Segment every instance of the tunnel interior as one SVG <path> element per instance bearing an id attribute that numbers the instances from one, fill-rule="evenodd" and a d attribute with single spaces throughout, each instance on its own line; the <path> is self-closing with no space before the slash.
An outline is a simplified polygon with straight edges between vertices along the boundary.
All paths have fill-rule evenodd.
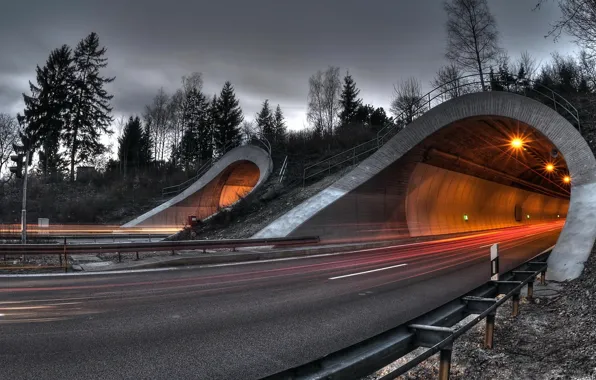
<path id="1" fill-rule="evenodd" d="M 231 164 L 212 180 L 199 190 L 172 206 L 167 208 L 145 220 L 140 225 L 146 226 L 149 225 L 170 226 L 175 225 L 182 226 L 186 224 L 189 216 L 194 216 L 201 220 L 210 217 L 222 209 L 231 206 L 249 193 L 258 183 L 261 175 L 259 167 L 254 162 L 246 160 L 235 161 Z"/>
<path id="2" fill-rule="evenodd" d="M 533 127 L 513 119 L 497 116 L 483 116 L 463 119 L 439 129 L 369 180 L 318 213 L 291 233 L 296 236 L 314 234 L 329 239 L 363 237 L 386 238 L 424 236 L 486 230 L 565 219 L 569 205 L 571 180 L 565 159 L 549 139 Z"/>

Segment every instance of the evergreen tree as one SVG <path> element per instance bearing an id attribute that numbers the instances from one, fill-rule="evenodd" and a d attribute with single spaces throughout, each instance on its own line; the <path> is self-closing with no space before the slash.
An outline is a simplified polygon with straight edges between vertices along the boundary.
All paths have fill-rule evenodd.
<path id="1" fill-rule="evenodd" d="M 29 83 L 31 95 L 23 95 L 25 105 L 24 114 L 19 116 L 19 121 L 26 126 L 25 133 L 31 139 L 31 150 L 43 149 L 39 152 L 40 168 L 44 176 L 56 179 L 64 168 L 64 162 L 59 152 L 61 134 L 67 126 L 69 120 L 68 111 L 70 104 L 70 89 L 74 76 L 74 71 L 72 53 L 68 46 L 64 45 L 52 51 L 44 67 L 36 67 L 36 85 Z"/>
<path id="2" fill-rule="evenodd" d="M 256 121 L 257 128 L 261 134 L 269 143 L 273 144 L 275 140 L 275 132 L 273 116 L 270 109 L 268 100 L 265 100 L 262 107 L 261 112 L 257 113 L 255 123 Z"/>
<path id="3" fill-rule="evenodd" d="M 278 143 L 286 141 L 287 128 L 285 123 L 285 119 L 283 113 L 279 104 L 278 104 L 275 111 L 273 118 L 274 132 L 275 137 L 274 142 Z"/>
<path id="4" fill-rule="evenodd" d="M 214 113 L 215 122 L 214 137 L 215 149 L 218 155 L 222 155 L 227 147 L 234 146 L 238 146 L 241 142 L 241 135 L 240 126 L 244 118 L 240 107 L 239 102 L 236 98 L 233 87 L 228 80 L 224 85 L 219 97 L 216 101 Z"/>
<path id="5" fill-rule="evenodd" d="M 100 76 L 100 69 L 107 67 L 107 58 L 105 58 L 106 48 L 99 46 L 99 38 L 96 33 L 92 33 L 78 43 L 74 53 L 74 62 L 76 73 L 72 88 L 70 107 L 71 120 L 63 134 L 64 142 L 69 151 L 70 171 L 70 180 L 74 182 L 74 174 L 75 164 L 85 161 L 94 156 L 104 153 L 106 149 L 100 140 L 102 133 L 112 134 L 109 126 L 113 120 L 110 115 L 112 108 L 109 103 L 113 96 L 108 94 L 104 88 L 105 84 L 112 82 L 116 78 L 108 78 Z"/>
<path id="6" fill-rule="evenodd" d="M 356 84 L 351 75 L 348 72 L 344 78 L 344 84 L 342 92 L 340 96 L 341 111 L 339 116 L 340 118 L 341 125 L 346 125 L 352 122 L 355 115 L 358 109 L 362 104 L 362 100 L 358 98 L 360 91 L 356 86 Z"/>
<path id="7" fill-rule="evenodd" d="M 212 126 L 210 122 L 209 111 L 210 106 L 205 97 L 199 89 L 193 88 L 187 92 L 183 116 L 184 132 L 180 147 L 180 155 L 181 161 L 189 171 L 191 165 L 211 158 L 213 153 L 212 142 Z"/>
<path id="8" fill-rule="evenodd" d="M 500 78 L 496 76 L 492 67 L 491 68 L 489 73 L 490 87 L 492 91 L 503 91 L 504 89 L 502 85 L 501 86 Z"/>
<path id="9" fill-rule="evenodd" d="M 118 157 L 125 177 L 131 170 L 137 171 L 147 164 L 146 157 L 143 150 L 144 149 L 143 145 L 144 133 L 140 119 L 138 116 L 134 118 L 131 116 L 124 127 L 123 134 L 118 140 Z"/>

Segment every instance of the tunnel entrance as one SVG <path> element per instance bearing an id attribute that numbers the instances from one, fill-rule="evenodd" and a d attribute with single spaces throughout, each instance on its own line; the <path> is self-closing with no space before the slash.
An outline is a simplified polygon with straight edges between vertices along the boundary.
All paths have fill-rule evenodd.
<path id="1" fill-rule="evenodd" d="M 570 187 L 570 177 L 565 159 L 552 142 L 537 130 L 524 123 L 505 117 L 483 116 L 463 119 L 446 126 L 425 139 L 393 165 L 407 183 L 404 188 L 405 210 L 400 219 L 405 219 L 409 236 L 425 236 L 496 229 L 527 224 L 537 224 L 554 221 L 564 221 L 569 207 Z"/>
<path id="2" fill-rule="evenodd" d="M 255 163 L 245 160 L 235 162 L 230 165 L 202 189 L 184 200 L 175 206 L 179 212 L 181 208 L 186 208 L 188 215 L 195 215 L 199 219 L 204 219 L 216 213 L 222 209 L 231 206 L 249 193 L 259 181 L 260 175 L 259 167 Z"/>
<path id="3" fill-rule="evenodd" d="M 323 234 L 333 241 L 345 241 L 347 235 L 352 242 L 356 238 L 366 240 L 384 240 L 408 237 L 434 236 L 492 230 L 553 222 L 562 227 L 568 212 L 571 182 L 565 157 L 542 133 L 529 125 L 511 118 L 496 116 L 466 117 L 438 129 L 367 181 L 312 217 L 310 221 L 296 230 L 295 235 Z"/>
<path id="4" fill-rule="evenodd" d="M 410 177 L 416 166 L 425 165 L 466 176 L 508 188 L 526 192 L 535 199 L 532 203 L 539 206 L 549 216 L 553 215 L 554 204 L 567 204 L 568 212 L 557 214 L 565 222 L 549 260 L 549 272 L 554 280 L 577 279 L 592 249 L 596 235 L 596 160 L 590 148 L 578 130 L 580 120 L 570 121 L 557 111 L 575 111 L 571 103 L 550 106 L 520 95 L 497 91 L 489 91 L 463 95 L 435 106 L 416 119 L 393 137 L 385 135 L 376 140 L 383 143 L 376 152 L 330 186 L 293 209 L 257 233 L 254 237 L 318 235 L 323 241 L 350 241 L 367 238 L 380 239 L 409 234 L 405 197 L 410 193 Z M 418 160 L 402 160 L 415 148 L 432 141 L 431 136 L 443 142 L 432 150 L 417 149 Z M 435 204 L 443 203 L 444 191 L 459 191 L 443 189 L 428 193 L 434 198 L 420 204 L 421 208 L 431 209 Z M 529 213 L 523 214 L 523 204 L 518 204 L 522 209 L 522 217 L 515 218 L 515 207 L 506 212 L 515 223 L 524 223 L 515 219 L 532 221 L 534 217 Z M 477 206 L 489 204 L 490 198 L 477 192 L 473 195 Z M 425 181 L 435 186 L 455 182 L 444 175 L 442 180 Z M 474 217 L 461 213 L 457 219 L 470 226 Z M 457 138 L 458 131 L 474 124 L 473 132 Z M 498 155 L 488 154 L 477 147 L 485 147 Z M 543 198 L 559 200 L 546 205 Z M 396 220 L 407 220 L 401 226 Z M 478 146 L 474 141 L 485 141 Z M 539 172 L 541 164 L 545 173 Z M 504 150 L 513 150 L 507 155 Z"/>

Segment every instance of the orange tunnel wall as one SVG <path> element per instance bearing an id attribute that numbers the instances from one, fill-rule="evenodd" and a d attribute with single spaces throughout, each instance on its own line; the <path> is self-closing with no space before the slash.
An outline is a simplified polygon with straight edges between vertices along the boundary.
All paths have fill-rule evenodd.
<path id="1" fill-rule="evenodd" d="M 419 162 L 411 173 L 406 199 L 406 218 L 410 236 L 421 236 L 465 232 L 501 228 L 542 222 L 566 217 L 569 201 L 564 199 L 555 198 L 499 184 L 467 175 L 424 164 Z M 517 221 L 515 215 L 516 206 L 521 207 L 521 221 Z M 469 216 L 467 222 L 463 215 Z"/>
<path id="2" fill-rule="evenodd" d="M 258 182 L 260 175 L 260 171 L 257 165 L 249 161 L 236 161 L 220 174 L 198 191 L 176 204 L 165 209 L 139 224 L 141 226 L 184 226 L 187 222 L 188 216 L 195 216 L 199 219 L 204 219 L 216 213 L 223 208 L 230 206 L 249 193 Z"/>

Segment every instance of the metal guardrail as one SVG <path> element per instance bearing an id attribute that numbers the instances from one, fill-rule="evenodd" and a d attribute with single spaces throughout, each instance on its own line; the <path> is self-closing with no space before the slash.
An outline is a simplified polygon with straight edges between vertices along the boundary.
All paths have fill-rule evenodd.
<path id="1" fill-rule="evenodd" d="M 395 117 L 397 123 L 388 125 L 379 130 L 376 137 L 333 156 L 306 166 L 303 171 L 303 187 L 307 180 L 326 172 L 330 173 L 332 169 L 343 166 L 347 163 L 355 165 L 376 151 L 400 130 L 407 113 L 404 111 Z M 510 81 L 493 80 L 494 84 L 501 86 L 503 91 L 511 92 L 529 97 L 529 93 L 537 94 L 549 100 L 548 106 L 552 103 L 552 107 L 556 112 L 565 111 L 576 124 L 577 129 L 582 133 L 578 110 L 565 98 L 551 89 L 535 81 L 527 79 L 518 79 L 514 75 Z M 459 92 L 463 89 L 474 89 L 483 83 L 477 73 L 460 77 L 435 88 L 420 97 L 418 107 L 408 112 L 417 117 L 434 107 L 454 98 L 447 96 L 454 91 Z M 469 92 L 467 93 L 482 92 L 482 90 Z M 466 81 L 460 85 L 461 80 Z M 491 81 L 485 80 L 485 84 Z"/>
<path id="2" fill-rule="evenodd" d="M 75 234 L 67 235 L 63 234 L 39 233 L 28 233 L 27 239 L 28 241 L 33 240 L 81 240 L 104 239 L 134 239 L 165 238 L 170 236 L 174 233 L 164 234 L 121 234 L 117 233 L 111 234 L 103 234 L 99 233 L 91 234 Z M 20 233 L 0 233 L 0 239 L 20 239 L 21 237 Z"/>
<path id="3" fill-rule="evenodd" d="M 376 336 L 298 367 L 292 368 L 264 378 L 264 380 L 299 379 L 358 379 L 371 374 L 394 362 L 405 355 L 420 347 L 427 347 L 427 350 L 381 378 L 383 380 L 393 379 L 404 374 L 436 353 L 440 353 L 439 380 L 448 380 L 450 371 L 452 344 L 459 337 L 468 331 L 480 321 L 486 319 L 486 326 L 484 347 L 493 348 L 494 325 L 497 308 L 503 305 L 507 300 L 512 299 L 512 315 L 517 316 L 519 312 L 520 293 L 524 286 L 528 285 L 528 298 L 532 298 L 534 282 L 539 274 L 544 285 L 549 250 L 535 257 L 517 268 L 502 275 L 499 281 L 490 281 L 467 294 L 421 316 Z M 478 315 L 460 328 L 451 327 L 471 315 Z"/>
<path id="4" fill-rule="evenodd" d="M 320 240 L 318 236 L 310 237 L 286 238 L 239 239 L 219 240 L 210 240 L 143 242 L 83 244 L 41 244 L 0 244 L 0 254 L 5 256 L 12 255 L 24 256 L 39 255 L 58 255 L 62 268 L 67 269 L 68 256 L 75 254 L 92 254 L 117 253 L 120 262 L 122 253 L 136 253 L 138 260 L 138 252 L 170 251 L 173 255 L 178 250 L 196 250 L 219 249 L 249 247 L 271 246 L 280 247 L 300 246 L 318 244 Z M 23 266 L 9 267 L 0 265 L 0 269 L 23 269 Z"/>

